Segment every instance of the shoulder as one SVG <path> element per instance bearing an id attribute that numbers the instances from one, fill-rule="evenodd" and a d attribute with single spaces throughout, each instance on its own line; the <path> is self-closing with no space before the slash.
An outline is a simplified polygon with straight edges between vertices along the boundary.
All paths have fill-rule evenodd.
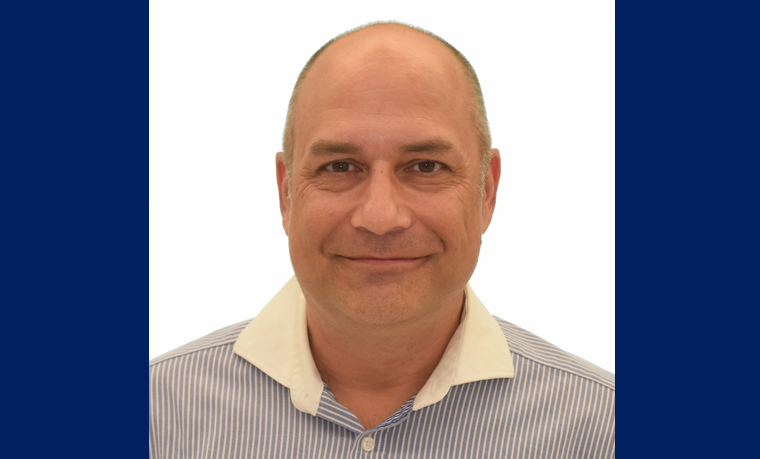
<path id="1" fill-rule="evenodd" d="M 247 320 L 223 328 L 211 333 L 155 358 L 149 361 L 149 366 L 152 370 L 164 366 L 168 363 L 179 358 L 198 353 L 203 353 L 213 349 L 226 346 L 230 348 L 230 353 L 233 345 L 242 331 L 251 320 Z"/>
<path id="2" fill-rule="evenodd" d="M 615 375 L 581 358 L 563 350 L 541 338 L 513 324 L 494 316 L 506 339 L 515 360 L 522 359 L 530 361 L 531 363 L 561 371 L 587 380 L 614 392 L 615 388 Z"/>

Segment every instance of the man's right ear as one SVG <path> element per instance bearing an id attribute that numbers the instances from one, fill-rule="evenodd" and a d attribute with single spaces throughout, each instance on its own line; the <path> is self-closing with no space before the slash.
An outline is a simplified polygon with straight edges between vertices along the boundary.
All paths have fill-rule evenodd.
<path id="1" fill-rule="evenodd" d="M 290 204 L 287 174 L 282 152 L 278 152 L 276 156 L 276 173 L 280 207 L 282 218 L 282 223 L 287 236 L 289 232 Z"/>

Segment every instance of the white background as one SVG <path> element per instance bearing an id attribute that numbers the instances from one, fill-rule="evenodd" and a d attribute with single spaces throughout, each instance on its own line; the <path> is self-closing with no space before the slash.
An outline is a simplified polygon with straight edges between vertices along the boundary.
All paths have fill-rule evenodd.
<path id="1" fill-rule="evenodd" d="M 452 43 L 471 61 L 481 81 L 494 142 L 502 154 L 502 175 L 494 221 L 484 237 L 480 260 L 470 284 L 492 313 L 606 369 L 615 372 L 614 107 L 614 2 L 590 0 L 501 2 L 467 1 L 398 1 L 369 2 L 329 1 L 308 2 L 218 1 L 150 1 L 150 359 L 224 326 L 254 317 L 292 275 L 285 234 L 282 229 L 275 180 L 275 153 L 281 149 L 281 135 L 290 93 L 299 72 L 312 53 L 333 36 L 359 25 L 376 20 L 397 20 L 426 28 Z"/>

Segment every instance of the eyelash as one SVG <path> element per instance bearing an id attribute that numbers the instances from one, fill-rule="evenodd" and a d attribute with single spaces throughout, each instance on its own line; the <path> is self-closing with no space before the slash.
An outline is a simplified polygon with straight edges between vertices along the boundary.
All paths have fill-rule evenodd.
<path id="1" fill-rule="evenodd" d="M 348 172 L 352 172 L 359 168 L 355 165 L 347 161 L 334 161 L 332 162 L 327 164 L 323 166 L 322 165 L 322 169 L 332 173 L 339 174 Z M 347 164 L 349 168 L 349 170 L 343 172 L 339 172 L 332 170 L 332 166 L 336 165 L 337 164 Z"/>
<path id="2" fill-rule="evenodd" d="M 435 170 L 426 172 L 419 170 L 417 171 L 424 174 L 432 174 L 436 172 L 440 171 L 443 166 L 442 164 L 436 161 L 423 160 L 416 163 L 411 167 L 413 168 L 417 167 L 418 169 L 421 164 L 426 163 L 430 163 L 434 164 L 434 169 Z"/>

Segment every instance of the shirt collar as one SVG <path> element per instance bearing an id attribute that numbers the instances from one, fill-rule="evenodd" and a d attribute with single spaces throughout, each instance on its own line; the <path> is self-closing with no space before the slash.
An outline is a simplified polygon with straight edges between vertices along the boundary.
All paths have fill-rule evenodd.
<path id="1" fill-rule="evenodd" d="M 239 336 L 232 351 L 290 390 L 292 403 L 300 411 L 316 415 L 322 395 L 323 383 L 312 357 L 309 345 L 306 318 L 306 301 L 297 281 L 294 276 L 244 329 Z M 452 386 L 483 380 L 514 377 L 514 369 L 508 344 L 498 324 L 467 284 L 463 317 L 459 326 L 452 337 L 437 367 L 415 398 L 413 411 L 435 404 L 444 398 Z"/>

